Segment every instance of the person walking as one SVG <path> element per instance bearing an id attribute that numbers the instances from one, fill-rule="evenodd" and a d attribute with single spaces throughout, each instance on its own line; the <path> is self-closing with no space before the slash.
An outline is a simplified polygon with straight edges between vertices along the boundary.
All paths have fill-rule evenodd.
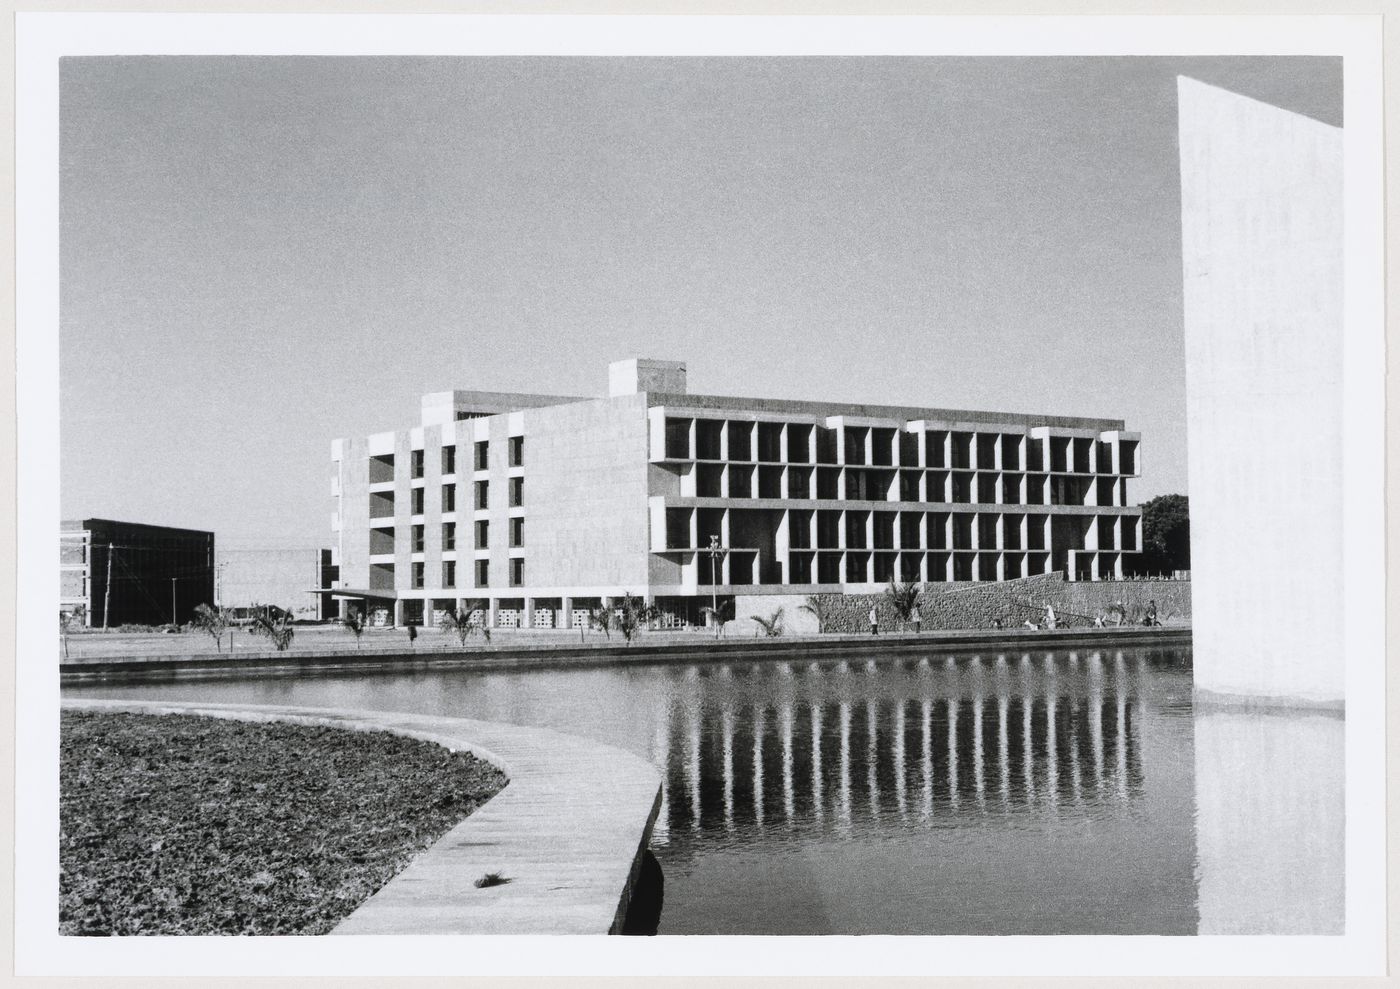
<path id="1" fill-rule="evenodd" d="M 869 622 L 872 635 L 878 635 L 878 618 L 876 606 L 872 605 L 869 612 Z"/>

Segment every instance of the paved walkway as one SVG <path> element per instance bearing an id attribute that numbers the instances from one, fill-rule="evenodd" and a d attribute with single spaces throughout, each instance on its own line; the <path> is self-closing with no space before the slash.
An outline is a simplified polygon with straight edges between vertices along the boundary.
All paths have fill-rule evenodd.
<path id="1" fill-rule="evenodd" d="M 339 925 L 333 934 L 595 934 L 618 933 L 661 800 L 659 770 L 636 756 L 596 742 L 547 730 L 473 720 L 381 712 L 218 704 L 64 700 L 65 709 L 197 714 L 241 720 L 331 725 L 357 731 L 383 730 L 444 745 L 454 751 L 467 751 L 502 768 L 511 779 L 506 788 L 436 842 Z M 510 879 L 505 885 L 477 888 L 473 883 L 489 872 Z"/>

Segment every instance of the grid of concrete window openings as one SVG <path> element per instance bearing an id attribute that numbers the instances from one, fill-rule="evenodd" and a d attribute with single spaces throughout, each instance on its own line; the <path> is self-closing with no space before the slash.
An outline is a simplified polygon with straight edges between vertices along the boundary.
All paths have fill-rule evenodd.
<path id="1" fill-rule="evenodd" d="M 376 622 L 436 622 L 444 612 L 470 606 L 492 627 L 580 628 L 588 612 L 631 592 L 660 606 L 663 624 L 695 624 L 715 595 L 801 596 L 821 592 L 869 593 L 891 582 L 967 582 L 1004 580 L 1061 570 L 1076 581 L 1122 577 L 1125 556 L 1140 549 L 1140 511 L 1129 505 L 1128 480 L 1140 474 L 1140 437 L 1117 420 L 690 395 L 681 363 L 633 359 L 611 364 L 606 399 L 454 390 L 423 396 L 421 426 L 332 443 L 334 513 L 342 609 L 363 608 Z"/>

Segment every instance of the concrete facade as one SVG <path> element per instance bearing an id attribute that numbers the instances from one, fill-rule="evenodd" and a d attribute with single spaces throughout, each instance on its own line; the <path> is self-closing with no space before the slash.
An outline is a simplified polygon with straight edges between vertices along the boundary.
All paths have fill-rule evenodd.
<path id="1" fill-rule="evenodd" d="M 689 395 L 680 363 L 634 359 L 611 365 L 607 398 L 586 399 L 457 391 L 424 397 L 422 426 L 332 443 L 332 489 L 340 578 L 335 593 L 351 607 L 367 607 L 384 621 L 433 623 L 442 611 L 472 605 L 494 627 L 571 627 L 582 622 L 587 610 L 631 593 L 660 605 L 664 624 L 694 624 L 714 596 L 876 592 L 893 580 L 928 582 L 995 581 L 1066 570 L 1075 580 L 1119 577 L 1142 541 L 1139 509 L 1129 506 L 1128 480 L 1141 474 L 1140 436 L 1114 420 Z"/>
<path id="2" fill-rule="evenodd" d="M 1179 82 L 1186 358 L 1196 644 L 1196 687 L 1215 693 L 1334 703 L 1343 699 L 1342 494 L 1343 173 L 1341 129 L 1182 77 Z"/>
<path id="3" fill-rule="evenodd" d="M 216 554 L 216 597 L 219 608 L 248 609 L 258 605 L 271 605 L 288 610 L 299 618 L 321 619 L 330 616 L 335 605 L 315 589 L 332 585 L 336 576 L 329 549 L 285 549 L 248 546 L 230 547 L 225 543 Z"/>

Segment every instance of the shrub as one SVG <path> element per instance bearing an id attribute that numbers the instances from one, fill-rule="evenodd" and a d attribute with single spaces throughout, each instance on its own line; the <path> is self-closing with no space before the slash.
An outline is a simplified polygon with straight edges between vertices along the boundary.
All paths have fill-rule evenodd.
<path id="1" fill-rule="evenodd" d="M 828 631 L 833 617 L 833 611 L 828 599 L 821 595 L 810 595 L 800 607 L 800 610 L 806 611 L 816 618 L 819 633 L 824 633 Z"/>
<path id="2" fill-rule="evenodd" d="M 775 637 L 783 635 L 783 621 L 784 609 L 780 607 L 770 616 L 751 616 L 752 620 L 758 625 L 764 634 L 769 637 Z"/>

